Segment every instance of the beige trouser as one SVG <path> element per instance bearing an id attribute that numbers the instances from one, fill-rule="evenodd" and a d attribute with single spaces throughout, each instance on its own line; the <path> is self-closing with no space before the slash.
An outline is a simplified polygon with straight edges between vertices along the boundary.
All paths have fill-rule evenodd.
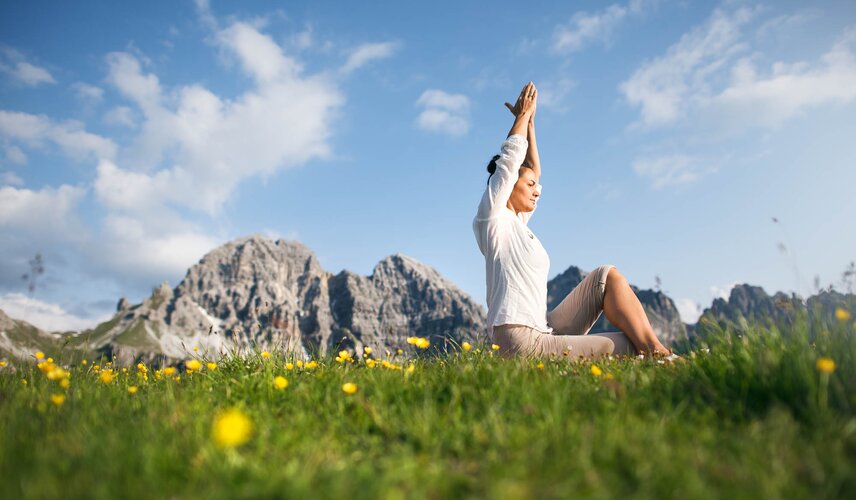
<path id="1" fill-rule="evenodd" d="M 604 265 L 591 272 L 547 316 L 548 325 L 553 329 L 553 334 L 543 333 L 529 326 L 509 324 L 493 327 L 493 342 L 500 346 L 499 353 L 505 356 L 521 355 L 535 357 L 566 356 L 570 359 L 576 359 L 580 357 L 594 358 L 610 354 L 635 354 L 635 347 L 622 331 L 587 334 L 602 313 L 607 274 L 613 265 Z"/>

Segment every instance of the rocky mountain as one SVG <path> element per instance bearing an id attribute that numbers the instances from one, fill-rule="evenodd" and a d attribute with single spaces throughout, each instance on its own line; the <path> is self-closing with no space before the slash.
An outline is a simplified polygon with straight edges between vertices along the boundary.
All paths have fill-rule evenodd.
<path id="1" fill-rule="evenodd" d="M 486 315 L 483 307 L 433 269 L 407 256 L 396 254 L 382 260 L 368 277 L 345 271 L 335 274 L 325 271 L 312 251 L 298 242 L 252 236 L 228 243 L 210 252 L 190 269 L 175 289 L 164 283 L 139 305 L 132 305 L 125 299 L 120 300 L 115 317 L 93 329 L 68 338 L 66 344 L 82 353 L 114 355 L 126 363 L 142 360 L 156 363 L 164 358 L 183 359 L 193 354 L 192 347 L 198 347 L 200 353 L 217 353 L 252 347 L 269 350 L 280 349 L 297 352 L 305 356 L 346 349 L 362 352 L 362 347 L 370 347 L 380 353 L 407 345 L 408 336 L 428 337 L 432 342 L 432 348 L 443 348 L 447 339 L 455 342 L 472 341 L 485 332 Z"/>
<path id="2" fill-rule="evenodd" d="M 648 318 L 659 339 L 666 345 L 670 345 L 687 340 L 687 330 L 672 299 L 661 292 L 652 290 L 641 290 L 631 284 L 631 286 L 642 304 Z M 588 274 L 575 266 L 571 267 L 548 282 L 548 310 L 553 310 Z M 602 313 L 590 331 L 592 333 L 607 331 L 619 331 L 617 327 L 611 325 Z"/>
<path id="3" fill-rule="evenodd" d="M 705 309 L 695 329 L 701 338 L 705 335 L 704 326 L 717 326 L 721 328 L 745 329 L 748 324 L 758 324 L 785 329 L 801 321 L 805 321 L 809 326 L 817 323 L 832 324 L 836 322 L 835 313 L 836 309 L 843 308 L 849 311 L 856 310 L 856 294 L 843 294 L 833 290 L 823 290 L 805 300 L 793 294 L 789 295 L 779 291 L 770 297 L 761 287 L 744 284 L 733 287 L 727 301 L 720 298 L 715 299 L 710 308 Z M 814 331 L 813 325 L 809 327 L 810 333 Z"/>

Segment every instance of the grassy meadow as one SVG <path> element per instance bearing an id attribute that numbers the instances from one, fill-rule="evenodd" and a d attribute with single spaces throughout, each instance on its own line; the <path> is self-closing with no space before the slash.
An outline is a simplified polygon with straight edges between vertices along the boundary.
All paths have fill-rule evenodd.
<path id="1" fill-rule="evenodd" d="M 568 359 L 502 359 L 487 344 L 456 348 L 447 355 L 431 355 L 425 340 L 415 340 L 403 353 L 356 353 L 306 363 L 274 351 L 213 359 L 191 349 L 187 361 L 161 370 L 150 366 L 116 366 L 104 359 L 63 365 L 62 353 L 48 353 L 41 359 L 3 361 L 0 370 L 0 482 L 3 498 L 432 498 L 465 497 L 528 498 L 856 498 L 856 325 L 848 312 L 840 309 L 837 322 L 811 325 L 804 321 L 783 330 L 753 327 L 735 332 L 710 326 L 702 343 L 676 363 L 634 358 L 575 361 Z"/>

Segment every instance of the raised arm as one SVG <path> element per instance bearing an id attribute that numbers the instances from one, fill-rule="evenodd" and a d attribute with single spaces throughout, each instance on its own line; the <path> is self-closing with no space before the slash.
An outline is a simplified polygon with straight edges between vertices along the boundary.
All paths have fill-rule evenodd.
<path id="1" fill-rule="evenodd" d="M 528 123 L 528 146 L 525 163 L 533 169 L 536 181 L 540 179 L 541 173 L 541 169 L 540 158 L 537 146 L 536 139 L 535 127 L 534 123 L 535 113 L 533 112 Z"/>

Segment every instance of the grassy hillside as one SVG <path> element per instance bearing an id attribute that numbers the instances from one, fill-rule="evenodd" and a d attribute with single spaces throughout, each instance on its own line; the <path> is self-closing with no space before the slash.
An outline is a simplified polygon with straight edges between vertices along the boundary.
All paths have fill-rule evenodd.
<path id="1" fill-rule="evenodd" d="M 854 498 L 856 487 L 856 325 L 845 310 L 830 324 L 798 325 L 788 330 L 705 331 L 705 343 L 675 364 L 632 358 L 595 361 L 501 359 L 486 345 L 441 358 L 428 357 L 417 347 L 400 355 L 377 353 L 354 360 L 321 359 L 316 367 L 298 366 L 287 355 L 254 353 L 220 359 L 204 359 L 195 371 L 182 364 L 174 374 L 145 367 L 113 367 L 102 360 L 68 367 L 68 374 L 46 363 L 9 364 L 0 370 L 0 480 L 7 498 L 147 496 L 156 498 L 317 497 L 402 498 L 484 496 L 514 498 L 548 497 L 723 498 Z"/>

